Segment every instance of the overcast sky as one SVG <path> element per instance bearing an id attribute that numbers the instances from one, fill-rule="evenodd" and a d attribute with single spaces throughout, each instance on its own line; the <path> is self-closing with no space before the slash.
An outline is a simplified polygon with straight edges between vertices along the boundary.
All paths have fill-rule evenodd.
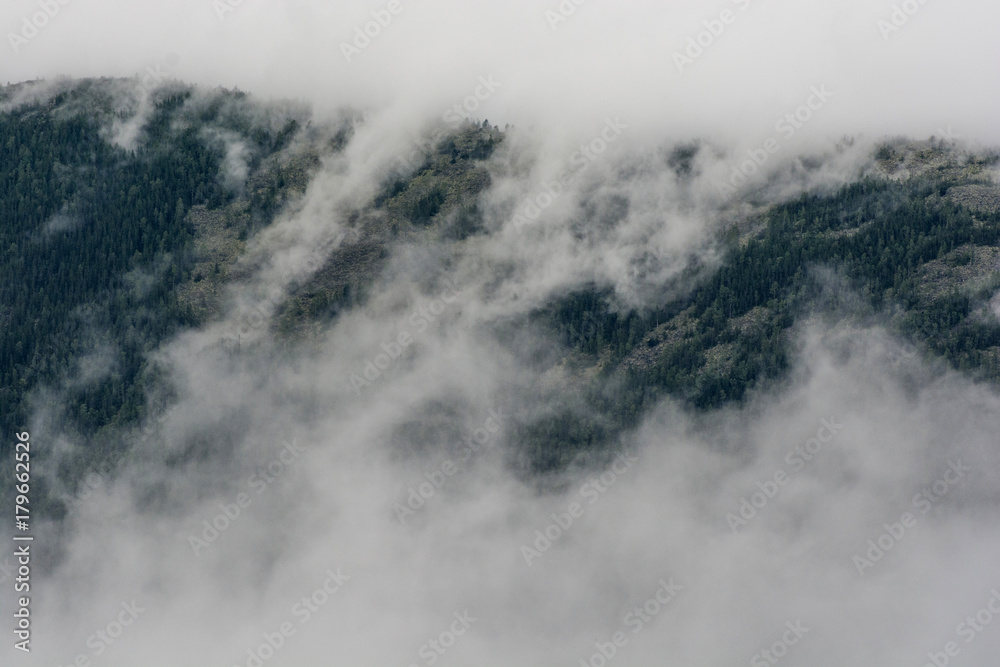
<path id="1" fill-rule="evenodd" d="M 812 86 L 826 86 L 834 95 L 810 123 L 809 134 L 816 137 L 849 133 L 929 135 L 948 130 L 969 139 L 1000 141 L 998 80 L 1000 57 L 995 31 L 1000 22 L 1000 5 L 989 0 L 909 1 L 910 16 L 888 0 L 813 0 L 615 1 L 462 2 L 430 1 L 394 3 L 392 15 L 386 2 L 268 2 L 264 0 L 186 0 L 147 2 L 73 0 L 61 7 L 29 41 L 12 44 L 9 34 L 33 34 L 23 23 L 41 10 L 32 0 L 6 0 L 0 10 L 0 25 L 5 34 L 0 80 L 11 82 L 39 77 L 143 74 L 149 68 L 209 86 L 236 86 L 259 94 L 303 98 L 324 107 L 348 104 L 368 109 L 400 104 L 415 114 L 434 116 L 474 92 L 479 76 L 492 76 L 501 85 L 480 111 L 494 123 L 539 124 L 552 133 L 619 113 L 635 124 L 671 136 L 769 136 L 776 120 L 805 102 Z M 371 43 L 345 55 L 344 43 L 353 46 L 358 32 L 381 15 L 387 26 L 371 26 Z M 702 54 L 689 41 L 710 30 L 701 36 Z"/>

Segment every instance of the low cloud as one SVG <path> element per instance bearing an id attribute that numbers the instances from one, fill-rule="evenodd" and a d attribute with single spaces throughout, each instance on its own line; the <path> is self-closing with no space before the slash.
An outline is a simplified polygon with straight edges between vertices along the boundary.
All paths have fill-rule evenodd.
<path id="1" fill-rule="evenodd" d="M 618 469 L 582 461 L 546 478 L 526 478 L 514 424 L 553 407 L 538 400 L 555 375 L 537 361 L 561 353 L 559 342 L 529 326 L 513 329 L 539 307 L 584 286 L 608 290 L 613 309 L 643 308 L 683 293 L 720 262 L 719 232 L 803 191 L 822 193 L 873 172 L 872 148 L 882 136 L 958 133 L 969 146 L 996 141 L 996 90 L 983 83 L 996 59 L 996 6 L 972 0 L 924 4 L 884 37 L 893 3 L 725 2 L 654 7 L 641 3 L 422 3 L 393 13 L 388 4 L 181 2 L 142 8 L 117 1 L 67 4 L 0 66 L 3 80 L 51 79 L 11 89 L 2 109 L 51 97 L 70 84 L 54 76 L 134 75 L 171 54 L 169 76 L 201 84 L 185 107 L 195 115 L 217 85 L 253 91 L 260 114 L 246 122 L 275 133 L 297 120 L 289 149 L 315 142 L 321 163 L 303 195 L 247 244 L 239 280 L 229 285 L 220 316 L 201 329 L 184 331 L 148 354 L 165 383 L 150 422 L 132 431 L 108 428 L 109 459 L 83 498 L 52 470 L 40 473 L 69 503 L 66 520 L 38 525 L 37 543 L 50 545 L 31 603 L 39 638 L 25 664 L 434 664 L 663 664 L 773 664 L 925 664 L 954 640 L 967 664 L 985 664 L 1000 652 L 1000 634 L 985 624 L 968 642 L 955 626 L 989 602 L 996 580 L 1000 400 L 994 392 L 907 348 L 882 329 L 812 318 L 795 329 L 788 378 L 738 405 L 700 414 L 666 398 L 621 438 Z M 405 158 L 444 130 L 457 103 L 476 120 L 513 126 L 485 166 L 491 184 L 479 197 L 484 230 L 459 242 L 396 238 L 367 300 L 342 312 L 303 347 L 280 345 L 254 319 L 262 305 L 267 316 L 322 267 L 325 256 L 361 235 L 352 213 L 367 206 L 391 177 L 418 168 Z M 125 113 L 108 139 L 128 148 L 140 140 L 151 100 L 171 82 L 145 89 L 141 75 L 121 87 Z M 244 136 L 211 127 L 201 139 L 221 145 L 223 183 L 235 194 L 245 187 L 256 154 Z M 75 436 L 60 431 L 59 396 L 47 395 L 33 425 L 51 427 L 56 455 L 79 449 Z M 5 5 L 0 22 L 14 33 L 39 5 L 19 0 Z M 701 54 L 679 72 L 674 57 L 707 29 Z M 341 151 L 325 146 L 349 122 L 354 133 Z M 364 49 L 352 42 L 371 20 L 380 26 Z M 97 356 L 79 362 L 81 382 L 99 372 Z M 462 458 L 489 423 L 487 442 Z M 576 409 L 572 390 L 552 400 Z"/>

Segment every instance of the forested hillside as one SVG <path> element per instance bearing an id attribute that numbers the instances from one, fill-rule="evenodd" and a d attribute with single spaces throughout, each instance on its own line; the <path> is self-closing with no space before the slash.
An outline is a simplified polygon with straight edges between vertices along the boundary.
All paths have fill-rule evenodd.
<path id="1" fill-rule="evenodd" d="M 350 140 L 352 119 L 327 134 L 311 129 L 308 113 L 293 107 L 263 106 L 238 91 L 200 91 L 177 84 L 137 98 L 122 92 L 121 81 L 81 81 L 23 102 L 27 85 L 2 89 L 0 121 L 0 408 L 5 432 L 25 428 L 41 392 L 58 392 L 66 427 L 89 444 L 87 459 L 105 456 L 123 441 L 105 436 L 146 418 L 156 379 L 147 355 L 166 337 L 187 327 L 201 326 L 220 314 L 225 286 L 240 277 L 239 261 L 250 239 L 304 191 L 324 156 L 340 150 Z M 1000 288 L 1000 197 L 989 173 L 998 163 L 997 155 L 970 155 L 937 141 L 884 143 L 877 155 L 879 170 L 830 194 L 809 193 L 759 211 L 725 231 L 721 265 L 688 273 L 695 288 L 646 310 L 621 310 L 601 285 L 561 296 L 524 319 L 496 329 L 497 340 L 513 346 L 517 327 L 541 328 L 564 347 L 538 397 L 553 408 L 518 423 L 513 436 L 529 470 L 560 470 L 582 453 L 601 454 L 665 395 L 699 411 L 743 401 L 758 387 L 781 381 L 794 351 L 794 328 L 811 315 L 886 324 L 925 353 L 987 382 L 1000 382 L 1000 321 L 991 300 Z M 477 198 L 491 184 L 489 160 L 505 133 L 479 122 L 462 125 L 421 155 L 418 166 L 390 177 L 374 200 L 354 214 L 359 236 L 333 252 L 313 278 L 283 305 L 271 328 L 293 346 L 343 310 L 361 304 L 400 236 L 451 244 L 486 231 Z M 141 132 L 124 133 L 138 106 L 146 105 Z M 839 297 L 843 291 L 861 296 L 859 301 Z"/>
<path id="2" fill-rule="evenodd" d="M 559 367 L 570 369 L 568 386 L 588 377 L 581 390 L 587 406 L 524 428 L 521 435 L 534 451 L 533 464 L 541 469 L 559 468 L 583 450 L 603 447 L 622 429 L 636 425 L 645 409 L 667 394 L 702 411 L 745 399 L 749 391 L 782 378 L 795 345 L 790 332 L 811 315 L 821 315 L 847 324 L 885 324 L 927 355 L 945 358 L 954 368 L 991 383 L 1000 383 L 1000 306 L 995 297 L 1000 289 L 1000 189 L 986 173 L 998 164 L 998 155 L 963 157 L 945 145 L 897 143 L 880 148 L 882 175 L 869 177 L 826 196 L 807 194 L 773 207 L 747 223 L 729 228 L 725 241 L 728 246 L 722 266 L 689 295 L 645 312 L 619 312 L 599 289 L 576 293 L 535 315 L 573 351 Z M 906 178 L 890 177 L 906 165 Z M 858 301 L 842 296 L 846 293 L 860 296 Z"/>
<path id="3" fill-rule="evenodd" d="M 147 355 L 171 334 L 212 321 L 220 312 L 226 284 L 240 278 L 237 265 L 250 239 L 302 193 L 323 156 L 341 150 L 350 135 L 352 118 L 332 129 L 311 129 L 308 113 L 292 105 L 267 105 L 235 90 L 204 91 L 177 84 L 146 92 L 130 81 L 104 79 L 10 86 L 0 89 L 0 417 L 5 433 L 26 429 L 38 405 L 59 406 L 60 427 L 87 444 L 76 463 L 62 472 L 70 484 L 81 469 L 124 453 L 120 429 L 135 426 L 167 398 Z M 474 163 L 489 156 L 502 134 L 497 129 L 470 125 L 417 154 L 417 173 L 393 179 L 371 207 L 388 215 L 366 217 L 361 238 L 337 250 L 319 272 L 280 311 L 274 333 L 295 339 L 342 308 L 363 299 L 364 288 L 387 257 L 387 244 L 395 235 L 427 226 L 436 214 L 463 208 L 444 234 L 459 239 L 478 225 L 473 196 L 490 182 L 487 173 Z"/>

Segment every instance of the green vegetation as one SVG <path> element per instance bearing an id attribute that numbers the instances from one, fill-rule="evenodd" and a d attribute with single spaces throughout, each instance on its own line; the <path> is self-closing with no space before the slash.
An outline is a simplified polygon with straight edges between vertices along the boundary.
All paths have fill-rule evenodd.
<path id="1" fill-rule="evenodd" d="M 979 175 L 979 167 L 997 161 L 992 157 L 962 166 L 952 161 L 939 168 L 902 181 L 871 177 L 828 196 L 805 195 L 766 211 L 761 231 L 740 237 L 734 229 L 723 266 L 688 295 L 645 313 L 613 311 L 606 294 L 595 288 L 567 296 L 533 316 L 566 344 L 578 373 L 600 369 L 584 387 L 580 404 L 522 426 L 518 437 L 529 445 L 531 465 L 537 471 L 558 469 L 583 452 L 601 450 L 622 429 L 634 426 L 650 404 L 668 394 L 701 411 L 744 400 L 753 389 L 780 378 L 789 365 L 791 327 L 818 309 L 844 317 L 870 318 L 880 313 L 896 312 L 887 324 L 922 348 L 946 359 L 956 368 L 992 382 L 1000 382 L 1000 321 L 988 311 L 986 301 L 1000 289 L 1000 215 L 989 206 L 975 212 L 947 197 L 951 187 L 988 184 Z M 840 290 L 861 294 L 860 305 L 841 298 Z M 830 275 L 843 278 L 828 296 Z M 947 158 L 947 149 L 931 150 L 936 158 Z M 892 146 L 879 151 L 893 158 Z"/>
<path id="2" fill-rule="evenodd" d="M 266 227 L 287 202 L 301 195 L 319 164 L 320 152 L 338 152 L 350 138 L 349 123 L 324 143 L 307 133 L 308 115 L 298 108 L 265 107 L 238 91 L 200 91 L 180 84 L 151 92 L 150 108 L 133 145 L 120 146 L 110 139 L 140 108 L 128 82 L 103 79 L 0 87 L 0 104 L 10 102 L 36 85 L 42 93 L 0 114 L 0 367 L 0 425 L 7 434 L 26 427 L 38 390 L 59 391 L 60 421 L 85 447 L 63 473 L 71 480 L 96 463 L 116 459 L 124 452 L 119 430 L 147 417 L 150 395 L 163 392 L 147 354 L 178 330 L 206 323 L 220 314 L 222 289 L 231 279 L 249 238 Z M 370 210 L 355 213 L 362 238 L 337 250 L 320 270 L 278 313 L 274 333 L 295 339 L 345 307 L 363 301 L 366 287 L 383 265 L 391 238 L 432 228 L 452 238 L 480 231 L 474 195 L 489 185 L 489 174 L 478 165 L 503 137 L 494 127 L 465 125 L 427 152 L 416 173 L 403 175 L 388 185 Z M 0 444 L 0 472 L 8 469 L 11 437 Z M 245 172 L 245 180 L 231 175 L 233 153 Z M 305 132 L 309 140 L 290 148 L 297 132 Z M 44 488 L 37 501 L 51 512 L 59 512 L 45 500 Z"/>
<path id="3" fill-rule="evenodd" d="M 238 91 L 199 92 L 183 85 L 157 90 L 135 145 L 118 146 L 108 138 L 132 116 L 118 80 L 81 81 L 0 114 L 0 410 L 6 433 L 28 424 L 32 396 L 43 387 L 60 391 L 61 419 L 87 449 L 78 467 L 109 458 L 123 445 L 114 434 L 143 420 L 156 378 L 147 354 L 173 333 L 219 316 L 223 289 L 238 276 L 246 243 L 289 202 L 302 195 L 324 154 L 340 150 L 352 134 L 349 122 L 330 140 L 316 141 L 304 111 L 262 107 Z M 529 400 L 538 410 L 513 429 L 526 469 L 542 472 L 561 469 L 582 454 L 601 456 L 658 401 L 668 395 L 699 411 L 744 401 L 756 390 L 782 381 L 794 350 L 793 327 L 810 315 L 884 322 L 924 351 L 981 380 L 1000 382 L 1000 324 L 986 303 L 1000 288 L 1000 195 L 984 171 L 998 162 L 996 156 L 965 156 L 942 144 L 893 142 L 880 146 L 875 156 L 882 171 L 825 196 L 809 194 L 764 210 L 723 234 L 724 260 L 712 271 L 699 266 L 681 280 L 697 287 L 644 311 L 619 311 L 600 285 L 562 296 L 510 327 L 540 327 L 564 345 L 561 358 L 539 362 L 550 381 Z M 291 345 L 307 340 L 346 307 L 361 304 L 398 240 L 457 242 L 485 231 L 477 196 L 491 184 L 485 162 L 505 137 L 486 123 L 465 124 L 423 153 L 419 166 L 390 175 L 371 204 L 347 215 L 358 235 L 334 251 L 316 274 L 285 303 L 272 322 L 273 333 Z M 675 149 L 668 164 L 689 180 L 697 143 Z M 22 87 L 0 88 L 0 103 L 12 99 Z M 508 330 L 498 325 L 498 339 L 514 341 Z"/>
<path id="4" fill-rule="evenodd" d="M 191 307 L 177 298 L 179 286 L 205 277 L 196 271 L 195 233 L 188 213 L 193 209 L 221 209 L 236 197 L 221 184 L 220 169 L 225 156 L 221 143 L 205 140 L 205 128 L 228 131 L 250 145 L 250 169 L 287 142 L 293 123 L 274 134 L 252 121 L 257 112 L 241 93 L 221 91 L 197 103 L 189 87 L 158 93 L 138 145 L 131 151 L 107 141 L 110 123 L 117 117 L 109 82 L 84 81 L 46 99 L 0 115 L 0 302 L 3 306 L 0 334 L 0 411 L 8 428 L 26 424 L 30 391 L 41 385 L 73 387 L 66 396 L 67 418 L 82 434 L 93 435 L 102 428 L 134 422 L 145 410 L 142 378 L 146 353 L 173 330 L 198 323 Z M 267 191 L 250 209 L 265 221 L 272 213 L 273 192 Z M 96 355 L 97 372 L 73 371 L 87 355 Z"/>

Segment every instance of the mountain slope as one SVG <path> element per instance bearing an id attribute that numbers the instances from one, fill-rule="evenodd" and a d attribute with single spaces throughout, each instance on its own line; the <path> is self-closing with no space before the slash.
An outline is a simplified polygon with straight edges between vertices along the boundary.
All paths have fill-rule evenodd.
<path id="1" fill-rule="evenodd" d="M 325 159 L 345 149 L 361 116 L 346 115 L 338 125 L 314 125 L 307 111 L 290 105 L 262 104 L 237 91 L 201 91 L 178 83 L 148 92 L 113 79 L 8 87 L 0 91 L 0 177 L 3 327 L 0 331 L 0 407 L 7 430 L 24 428 L 40 404 L 86 445 L 62 472 L 69 483 L 90 463 L 128 450 L 127 430 L 149 419 L 171 397 L 148 355 L 169 336 L 214 322 L 256 266 L 251 247 L 282 213 L 295 210 Z M 661 301 L 628 310 L 601 284 L 573 290 L 495 326 L 490 336 L 546 378 L 521 396 L 522 408 L 508 438 L 520 452 L 514 464 L 535 474 L 562 470 L 582 456 L 606 460 L 621 435 L 666 396 L 703 412 L 744 401 L 762 387 L 779 386 L 796 348 L 796 331 L 813 316 L 848 325 L 882 323 L 924 352 L 989 383 L 1000 382 L 1000 213 L 995 154 L 974 155 L 941 142 L 894 141 L 878 148 L 875 169 L 836 191 L 809 193 L 759 209 L 729 226 L 717 240 L 722 259 L 717 265 L 697 263 L 673 282 L 660 286 Z M 462 246 L 468 239 L 493 233 L 484 219 L 480 199 L 491 188 L 495 151 L 505 143 L 505 133 L 484 123 L 466 123 L 423 148 L 419 160 L 387 175 L 377 195 L 347 215 L 354 235 L 324 257 L 317 271 L 283 301 L 267 324 L 268 335 L 292 348 L 315 341 L 343 313 L 361 310 L 400 246 Z M 690 143 L 670 154 L 680 180 L 688 178 L 700 146 Z M 522 331 L 542 332 L 555 349 L 533 357 L 520 348 Z M 579 206 L 580 226 L 595 224 L 592 210 Z M 238 336 L 235 354 L 247 352 Z"/>

